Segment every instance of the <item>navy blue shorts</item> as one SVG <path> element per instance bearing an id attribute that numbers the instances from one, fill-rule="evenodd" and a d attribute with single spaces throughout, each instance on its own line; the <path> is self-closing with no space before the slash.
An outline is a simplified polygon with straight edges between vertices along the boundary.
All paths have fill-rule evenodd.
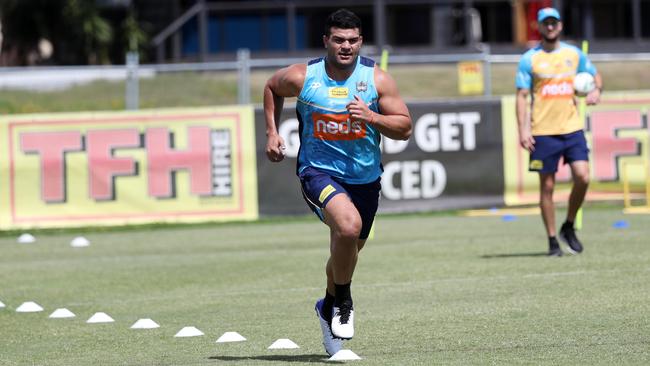
<path id="1" fill-rule="evenodd" d="M 347 194 L 358 211 L 362 220 L 362 227 L 359 235 L 359 239 L 367 239 L 373 223 L 375 215 L 377 210 L 381 187 L 380 178 L 373 182 L 365 184 L 348 184 L 338 180 L 321 171 L 311 167 L 307 167 L 299 176 L 301 183 L 303 197 L 310 208 L 323 222 L 324 214 L 323 209 L 327 204 L 336 194 L 343 193 Z"/>
<path id="2" fill-rule="evenodd" d="M 530 155 L 529 171 L 534 171 L 542 173 L 553 173 L 557 171 L 560 157 L 564 157 L 564 164 L 571 163 L 575 161 L 589 161 L 589 151 L 583 131 L 579 130 L 568 134 L 558 135 L 538 136 L 534 136 L 535 141 L 534 150 Z"/>

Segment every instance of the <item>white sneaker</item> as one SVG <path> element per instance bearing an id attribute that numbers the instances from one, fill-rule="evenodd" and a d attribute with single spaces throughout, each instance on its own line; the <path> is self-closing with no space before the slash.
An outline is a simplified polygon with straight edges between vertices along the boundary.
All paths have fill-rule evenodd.
<path id="1" fill-rule="evenodd" d="M 336 304 L 333 308 L 333 313 L 332 320 L 331 324 L 332 334 L 336 337 L 347 340 L 352 338 L 354 334 L 354 328 L 353 324 L 354 316 L 354 312 L 351 300 L 342 302 L 337 308 Z"/>
<path id="2" fill-rule="evenodd" d="M 332 356 L 343 348 L 343 340 L 334 337 L 330 328 L 328 321 L 323 318 L 323 307 L 324 299 L 319 299 L 316 303 L 315 308 L 316 314 L 319 319 L 320 326 L 322 331 L 323 339 L 323 344 L 328 355 Z"/>

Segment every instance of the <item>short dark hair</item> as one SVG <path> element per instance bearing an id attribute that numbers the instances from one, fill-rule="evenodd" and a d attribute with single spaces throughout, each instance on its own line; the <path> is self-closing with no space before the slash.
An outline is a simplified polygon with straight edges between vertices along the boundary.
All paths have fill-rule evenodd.
<path id="1" fill-rule="evenodd" d="M 331 28 L 335 27 L 343 29 L 351 29 L 358 28 L 360 35 L 362 27 L 360 18 L 356 14 L 349 10 L 344 8 L 342 8 L 335 11 L 329 15 L 326 21 L 325 25 L 324 34 L 328 37 L 331 33 Z"/>

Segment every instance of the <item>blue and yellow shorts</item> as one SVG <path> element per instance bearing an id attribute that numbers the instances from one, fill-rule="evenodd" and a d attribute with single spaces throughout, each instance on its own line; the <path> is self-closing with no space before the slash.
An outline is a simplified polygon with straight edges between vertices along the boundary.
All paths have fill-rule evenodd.
<path id="1" fill-rule="evenodd" d="M 579 130 L 568 134 L 558 135 L 533 136 L 535 140 L 534 151 L 530 153 L 529 171 L 534 171 L 542 173 L 553 173 L 557 171 L 560 158 L 564 156 L 564 164 L 571 163 L 575 161 L 589 161 L 589 149 L 583 131 Z"/>
<path id="2" fill-rule="evenodd" d="M 362 227 L 359 235 L 359 239 L 367 239 L 373 223 L 375 215 L 377 210 L 381 187 L 380 178 L 373 182 L 365 184 L 348 184 L 336 179 L 325 173 L 311 167 L 308 167 L 299 174 L 302 188 L 302 195 L 310 209 L 323 221 L 324 219 L 324 214 L 323 210 L 331 199 L 337 194 L 344 193 L 349 197 L 359 213 L 362 220 Z"/>

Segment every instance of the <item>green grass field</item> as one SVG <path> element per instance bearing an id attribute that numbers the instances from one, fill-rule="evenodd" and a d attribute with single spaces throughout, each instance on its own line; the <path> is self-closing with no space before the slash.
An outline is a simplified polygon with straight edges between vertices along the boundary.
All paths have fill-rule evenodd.
<path id="1" fill-rule="evenodd" d="M 17 244 L 15 235 L 0 237 L 0 299 L 7 307 L 0 310 L 0 365 L 303 365 L 323 363 L 326 358 L 320 342 L 320 331 L 312 304 L 324 291 L 324 265 L 328 252 L 328 230 L 313 217 L 265 222 L 82 232 L 92 242 L 89 248 L 70 248 L 69 242 L 78 232 L 38 233 L 35 244 Z M 378 365 L 510 365 L 648 365 L 650 361 L 650 251 L 646 216 L 624 216 L 619 208 L 587 207 L 583 232 L 579 233 L 587 246 L 583 255 L 545 258 L 546 242 L 539 216 L 520 216 L 510 223 L 497 217 L 466 218 L 450 214 L 391 216 L 378 216 L 376 236 L 361 254 L 353 284 L 356 313 L 356 337 L 346 345 L 364 359 L 353 364 Z M 237 331 L 249 340 L 241 343 L 215 344 L 216 339 L 226 331 Z M 278 338 L 290 338 L 301 347 L 296 350 L 266 350 Z M 35 301 L 46 309 L 40 313 L 15 313 L 15 308 L 25 301 Z M 183 326 L 197 326 L 206 336 L 191 338 L 173 338 Z M 102 311 L 114 317 L 114 324 L 85 324 L 90 315 Z M 128 329 L 139 318 L 151 318 L 162 326 L 153 330 Z M 78 315 L 72 319 L 47 319 L 50 312 L 64 306 Z M 616 229 L 611 225 L 618 220 L 628 220 L 630 228 Z"/>

